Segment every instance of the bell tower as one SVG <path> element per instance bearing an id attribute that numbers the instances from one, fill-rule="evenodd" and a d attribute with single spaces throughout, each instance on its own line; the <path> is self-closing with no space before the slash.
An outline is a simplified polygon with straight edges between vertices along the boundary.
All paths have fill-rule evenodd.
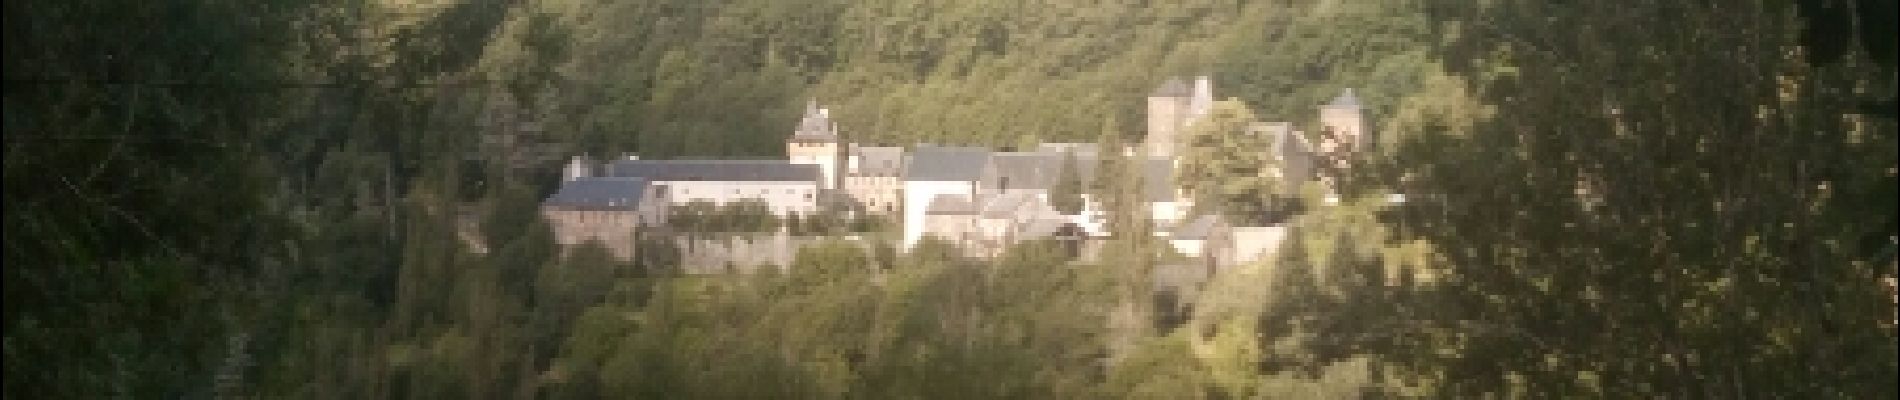
<path id="1" fill-rule="evenodd" d="M 808 100 L 805 111 L 793 134 L 786 142 L 787 155 L 791 163 L 819 165 L 821 173 L 820 188 L 826 190 L 838 188 L 838 170 L 840 166 L 840 142 L 836 125 L 829 117 L 829 109 L 819 108 L 815 100 Z"/>

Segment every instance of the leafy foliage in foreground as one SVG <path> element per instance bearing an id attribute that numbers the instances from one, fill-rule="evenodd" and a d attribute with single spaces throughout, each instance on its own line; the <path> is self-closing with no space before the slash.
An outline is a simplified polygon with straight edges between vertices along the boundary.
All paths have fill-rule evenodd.
<path id="1" fill-rule="evenodd" d="M 30 398 L 195 397 L 218 391 L 278 398 L 909 397 L 1350 397 L 1356 395 L 1686 397 L 1894 397 L 1892 304 L 1875 279 L 1893 274 L 1895 132 L 1892 35 L 1847 35 L 1828 45 L 1833 6 L 1629 4 L 1262 2 L 1190 1 L 1145 8 L 1080 1 L 1038 7 L 1012 2 L 659 1 L 603 3 L 551 1 L 445 3 L 405 10 L 379 3 L 310 1 L 152 3 L 6 2 L 6 395 Z M 835 104 L 852 140 L 1016 145 L 1048 140 L 1131 142 L 1141 97 L 1164 75 L 1210 73 L 1260 119 L 1299 122 L 1343 86 L 1368 94 L 1380 146 L 1347 180 L 1345 202 L 1292 218 L 1286 245 L 1269 261 L 1223 271 L 1198 290 L 1192 311 L 1159 325 L 1148 295 L 1166 245 L 1152 237 L 1127 178 L 1090 182 L 1117 232 L 1095 262 L 1077 262 L 1051 243 L 1026 243 L 993 262 L 958 259 L 959 250 L 928 240 L 908 258 L 842 241 L 809 249 L 781 273 L 708 277 L 676 276 L 678 250 L 646 237 L 636 262 L 615 262 L 599 245 L 560 249 L 534 208 L 547 174 L 481 144 L 514 116 L 541 121 L 571 150 L 674 156 L 774 155 L 805 96 Z M 1235 181 L 1215 208 L 1242 214 L 1272 204 L 1258 175 L 1227 164 L 1188 183 Z M 1119 154 L 1109 155 L 1096 176 L 1137 177 Z M 1253 148 L 1244 138 L 1209 136 L 1214 147 Z M 1891 25 L 1848 20 L 1835 26 L 1876 32 Z M 1409 195 L 1402 208 L 1380 204 L 1388 190 Z"/>

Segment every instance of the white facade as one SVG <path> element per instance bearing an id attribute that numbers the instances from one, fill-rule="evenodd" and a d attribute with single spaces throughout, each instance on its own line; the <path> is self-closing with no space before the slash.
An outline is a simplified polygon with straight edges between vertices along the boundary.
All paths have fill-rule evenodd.
<path id="1" fill-rule="evenodd" d="M 1169 242 L 1176 251 L 1187 257 L 1196 258 L 1203 256 L 1203 248 L 1207 241 L 1206 239 L 1170 239 Z"/>
<path id="2" fill-rule="evenodd" d="M 839 159 L 838 155 L 840 151 L 838 143 L 832 142 L 809 140 L 795 140 L 787 142 L 788 150 L 788 161 L 793 164 L 801 164 L 816 165 L 820 167 L 821 181 L 820 187 L 831 190 L 838 180 Z"/>
<path id="3" fill-rule="evenodd" d="M 1287 235 L 1287 228 L 1283 226 L 1269 226 L 1265 227 L 1237 227 L 1233 229 L 1233 242 L 1228 259 L 1235 265 L 1246 264 L 1273 257 L 1277 252 Z"/>
<path id="4" fill-rule="evenodd" d="M 1169 226 L 1182 221 L 1191 207 L 1191 203 L 1187 202 L 1184 197 L 1177 197 L 1175 201 L 1159 201 L 1149 203 L 1151 220 L 1155 221 L 1158 226 Z"/>
<path id="5" fill-rule="evenodd" d="M 902 249 L 910 250 L 924 236 L 927 207 L 936 196 L 947 194 L 973 197 L 976 193 L 976 181 L 905 181 L 904 186 L 904 225 Z"/>
<path id="6" fill-rule="evenodd" d="M 662 181 L 655 184 L 665 187 L 661 197 L 669 206 L 680 206 L 696 201 L 705 201 L 720 205 L 743 200 L 755 199 L 764 201 L 774 214 L 781 216 L 794 214 L 807 215 L 818 212 L 818 188 L 816 182 L 804 181 Z"/>

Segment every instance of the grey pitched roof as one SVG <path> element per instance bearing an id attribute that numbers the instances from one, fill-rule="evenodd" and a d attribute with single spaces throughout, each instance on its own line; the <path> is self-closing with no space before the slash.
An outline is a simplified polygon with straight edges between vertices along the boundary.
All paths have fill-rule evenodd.
<path id="1" fill-rule="evenodd" d="M 1227 227 L 1219 217 L 1212 215 L 1203 215 L 1192 220 L 1182 225 L 1176 229 L 1173 235 L 1173 240 L 1206 240 L 1219 229 L 1223 229 Z"/>
<path id="2" fill-rule="evenodd" d="M 543 205 L 552 207 L 615 210 L 631 210 L 638 206 L 648 181 L 637 178 L 592 177 L 565 182 L 556 193 L 544 200 Z"/>
<path id="3" fill-rule="evenodd" d="M 1049 190 L 1058 185 L 1068 154 L 1051 151 L 994 153 L 984 168 L 981 182 L 983 187 L 994 189 L 1036 189 Z M 1094 168 L 1098 163 L 1093 154 L 1086 154 L 1076 151 L 1074 162 L 1076 178 L 1085 184 L 1091 181 Z"/>
<path id="4" fill-rule="evenodd" d="M 618 160 L 608 166 L 607 176 L 616 177 L 636 177 L 654 181 L 817 181 L 820 175 L 819 166 L 810 164 L 794 164 L 784 160 Z"/>
<path id="5" fill-rule="evenodd" d="M 1358 108 L 1362 106 L 1351 88 L 1346 88 L 1341 94 L 1330 102 L 1327 106 L 1330 107 L 1343 107 Z"/>
<path id="6" fill-rule="evenodd" d="M 990 154 L 987 149 L 966 147 L 918 147 L 912 154 L 906 167 L 906 181 L 978 181 L 981 177 L 984 165 Z"/>
<path id="7" fill-rule="evenodd" d="M 1040 143 L 1036 150 L 1037 152 L 1052 153 L 1075 153 L 1078 159 L 1093 159 L 1098 157 L 1100 146 L 1095 143 Z"/>
<path id="8" fill-rule="evenodd" d="M 975 215 L 977 211 L 975 207 L 966 196 L 947 194 L 940 194 L 932 198 L 926 209 L 925 215 Z"/>
<path id="9" fill-rule="evenodd" d="M 984 187 L 995 189 L 1049 189 L 1053 187 L 1059 173 L 1060 158 L 1053 154 L 1039 153 L 1009 152 L 992 154 L 983 167 L 981 180 Z"/>
<path id="10" fill-rule="evenodd" d="M 862 174 L 879 175 L 901 176 L 905 162 L 904 148 L 898 147 L 870 147 L 854 147 L 853 152 L 858 158 L 858 172 Z"/>
<path id="11" fill-rule="evenodd" d="M 1171 77 L 1155 90 L 1149 97 L 1189 97 L 1192 95 L 1190 86 L 1178 77 Z"/>

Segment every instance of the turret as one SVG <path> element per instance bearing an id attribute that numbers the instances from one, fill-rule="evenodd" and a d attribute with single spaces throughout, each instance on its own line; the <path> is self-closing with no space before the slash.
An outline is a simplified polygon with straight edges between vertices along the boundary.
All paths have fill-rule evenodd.
<path id="1" fill-rule="evenodd" d="M 786 144 L 788 158 L 791 163 L 820 165 L 821 175 L 820 188 L 832 189 L 837 187 L 841 150 L 837 125 L 829 117 L 829 110 L 818 106 L 814 98 L 808 101 L 804 114 Z"/>
<path id="2" fill-rule="evenodd" d="M 1363 108 L 1351 88 L 1347 88 L 1337 97 L 1320 109 L 1320 118 L 1323 130 L 1327 137 L 1334 138 L 1343 151 L 1351 152 L 1360 150 L 1364 144 L 1365 128 L 1363 112 Z"/>

